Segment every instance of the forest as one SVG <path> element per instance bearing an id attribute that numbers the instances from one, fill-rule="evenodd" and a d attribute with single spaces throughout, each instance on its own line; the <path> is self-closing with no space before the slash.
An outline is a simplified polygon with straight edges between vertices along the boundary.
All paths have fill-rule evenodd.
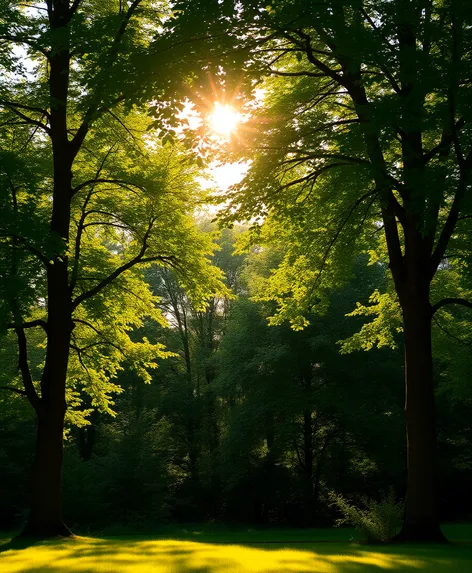
<path id="1" fill-rule="evenodd" d="M 461 0 L 0 0 L 0 573 L 250 572 L 472 571 L 472 1 Z"/>

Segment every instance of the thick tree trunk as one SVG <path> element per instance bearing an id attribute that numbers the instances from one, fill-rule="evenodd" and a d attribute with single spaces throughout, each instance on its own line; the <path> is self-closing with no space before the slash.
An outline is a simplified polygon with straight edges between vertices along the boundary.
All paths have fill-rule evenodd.
<path id="1" fill-rule="evenodd" d="M 431 310 L 428 294 L 418 297 L 411 296 L 402 304 L 404 329 L 406 393 L 405 412 L 407 439 L 407 461 L 408 471 L 406 505 L 404 522 L 400 533 L 397 537 L 397 541 L 441 542 L 446 540 L 440 529 L 437 505 L 436 476 L 436 427 L 431 336 Z"/>
<path id="2" fill-rule="evenodd" d="M 44 538 L 54 536 L 68 536 L 73 535 L 63 523 L 61 503 L 61 489 L 64 418 L 66 410 L 66 385 L 71 333 L 73 329 L 71 295 L 69 285 L 67 253 L 58 253 L 47 267 L 47 305 L 48 309 L 47 330 L 47 347 L 45 364 L 41 381 L 41 406 L 37 411 L 37 436 L 35 458 L 32 475 L 31 498 L 29 518 L 23 534 Z M 74 158 L 68 138 L 67 114 L 70 56 L 69 44 L 70 36 L 70 18 L 69 1 L 57 0 L 49 11 L 51 31 L 61 30 L 62 43 L 49 59 L 50 115 L 49 119 L 54 171 L 52 213 L 49 229 L 63 239 L 65 247 L 68 243 L 71 214 L 72 180 L 72 166 Z"/>
<path id="3" fill-rule="evenodd" d="M 45 538 L 58 535 L 71 536 L 70 532 L 63 522 L 61 504 L 61 484 L 63 449 L 64 418 L 66 410 L 66 385 L 70 338 L 73 325 L 71 317 L 66 261 L 58 262 L 48 268 L 48 305 L 47 350 L 41 385 L 41 404 L 37 412 L 37 435 L 35 457 L 32 474 L 30 511 L 28 521 L 23 534 Z"/>
<path id="4" fill-rule="evenodd" d="M 28 522 L 21 535 L 42 538 L 58 536 L 71 536 L 72 534 L 63 522 L 61 502 L 61 481 L 63 450 L 63 428 L 65 408 L 60 411 L 46 409 L 38 416 L 37 425 L 36 449 L 31 482 L 31 501 Z"/>

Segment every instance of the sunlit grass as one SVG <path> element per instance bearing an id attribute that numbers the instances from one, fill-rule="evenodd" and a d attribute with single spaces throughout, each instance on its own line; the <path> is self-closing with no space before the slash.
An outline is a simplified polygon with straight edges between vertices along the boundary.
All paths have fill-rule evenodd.
<path id="1" fill-rule="evenodd" d="M 288 573 L 307 572 L 332 573 L 398 571 L 472 573 L 472 547 L 467 545 L 438 547 L 414 546 L 398 546 L 372 547 L 352 545 L 346 542 L 329 542 L 298 544 L 277 544 L 233 545 L 171 539 L 125 538 L 92 538 L 83 537 L 73 540 L 59 540 L 38 544 L 22 550 L 7 550 L 0 554 L 0 573 L 196 573 Z"/>

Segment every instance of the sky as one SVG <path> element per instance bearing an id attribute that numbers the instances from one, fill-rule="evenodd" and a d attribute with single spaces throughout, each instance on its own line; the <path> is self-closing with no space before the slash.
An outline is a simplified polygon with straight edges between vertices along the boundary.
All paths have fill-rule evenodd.
<path id="1" fill-rule="evenodd" d="M 212 163 L 207 171 L 207 176 L 200 179 L 201 185 L 205 188 L 212 186 L 216 186 L 219 191 L 227 191 L 230 186 L 241 181 L 245 174 L 248 168 L 248 164 L 238 163 L 233 163 L 219 164 L 215 162 Z"/>

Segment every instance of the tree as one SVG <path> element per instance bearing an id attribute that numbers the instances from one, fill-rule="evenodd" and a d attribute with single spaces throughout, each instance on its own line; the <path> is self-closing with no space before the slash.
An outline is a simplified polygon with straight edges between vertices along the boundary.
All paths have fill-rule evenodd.
<path id="1" fill-rule="evenodd" d="M 361 354 L 339 355 L 336 342 L 352 333 L 358 325 L 341 319 L 355 300 L 368 300 L 371 280 L 381 288 L 385 282 L 381 268 L 366 268 L 358 261 L 355 277 L 349 285 L 331 295 L 332 303 L 324 316 L 310 316 L 310 326 L 296 333 L 286 325 L 268 326 L 267 319 L 274 311 L 274 302 L 252 302 L 242 295 L 231 309 L 227 330 L 218 353 L 219 373 L 217 379 L 220 394 L 227 404 L 228 427 L 221 447 L 222 467 L 233 512 L 266 521 L 288 519 L 297 524 L 309 525 L 327 523 L 326 493 L 334 489 L 351 494 L 361 489 L 373 496 L 387 474 L 391 485 L 397 486 L 402 471 L 399 461 L 399 430 L 401 426 L 401 377 L 399 371 L 401 354 L 385 350 L 374 350 L 368 360 Z M 268 248 L 249 255 L 248 278 L 250 293 L 263 274 L 268 274 L 275 261 Z"/>
<path id="2" fill-rule="evenodd" d="M 148 124 L 132 107 L 147 100 L 146 90 L 155 88 L 156 75 L 145 77 L 138 65 L 152 39 L 148 26 L 156 27 L 167 10 L 144 0 L 116 4 L 111 3 L 53 0 L 26 8 L 21 2 L 0 2 L 0 108 L 2 145 L 1 184 L 2 322 L 17 336 L 18 361 L 23 387 L 11 389 L 27 397 L 37 416 L 37 435 L 30 512 L 24 534 L 42 536 L 71 535 L 62 520 L 60 495 L 64 421 L 68 402 L 76 400 L 81 386 L 91 395 L 93 406 L 110 409 L 110 394 L 120 390 L 112 381 L 123 358 L 147 380 L 147 369 L 156 366 L 155 360 L 169 355 L 159 342 L 133 341 L 128 332 L 147 318 L 164 321 L 143 278 L 142 269 L 153 263 L 175 267 L 182 284 L 193 296 L 197 306 L 222 283 L 208 258 L 213 249 L 211 239 L 196 230 L 192 217 L 194 190 L 191 168 L 184 166 L 176 151 L 161 151 L 143 136 Z M 39 382 L 34 381 L 29 362 L 29 332 L 43 330 L 45 352 Z"/>
<path id="3" fill-rule="evenodd" d="M 354 244 L 361 250 L 382 251 L 389 266 L 402 317 L 406 370 L 406 414 L 408 476 L 406 514 L 399 540 L 442 541 L 436 499 L 436 432 L 431 334 L 432 317 L 449 303 L 472 307 L 470 300 L 448 295 L 436 300 L 433 289 L 444 265 L 470 249 L 470 191 L 472 167 L 470 61 L 472 8 L 468 0 L 371 0 L 325 0 L 315 3 L 305 0 L 271 3 L 248 0 L 233 6 L 232 2 L 179 2 L 182 34 L 186 35 L 198 9 L 200 21 L 213 22 L 212 28 L 194 29 L 195 42 L 187 50 L 192 57 L 198 57 L 202 38 L 207 38 L 206 73 L 212 72 L 228 88 L 237 81 L 251 93 L 257 86 L 260 100 L 246 133 L 241 135 L 240 157 L 252 158 L 251 169 L 240 187 L 233 192 L 227 219 L 271 216 L 273 230 L 266 233 L 289 244 L 288 254 L 268 286 L 267 296 L 279 302 L 278 320 L 290 319 L 295 327 L 304 326 L 307 309 L 326 300 L 326 292 L 347 279 Z M 171 23 L 174 34 L 179 24 Z"/>
<path id="4" fill-rule="evenodd" d="M 226 289 L 221 289 L 217 296 L 209 297 L 206 309 L 196 308 L 192 301 L 178 283 L 175 273 L 167 269 L 159 269 L 150 276 L 150 282 L 156 295 L 160 298 L 160 306 L 173 325 L 179 341 L 175 346 L 182 360 L 174 369 L 177 380 L 173 384 L 176 389 L 167 409 L 167 415 L 178 425 L 183 424 L 188 463 L 186 468 L 190 477 L 188 492 L 193 501 L 189 504 L 199 506 L 201 515 L 216 515 L 220 502 L 220 489 L 217 469 L 213 462 L 220 440 L 221 413 L 219 409 L 217 391 L 214 387 L 214 381 L 217 374 L 216 354 L 220 342 L 224 336 L 230 306 L 239 289 L 239 277 L 245 256 L 233 254 L 237 237 L 241 233 L 241 229 L 215 231 L 215 225 L 204 219 L 199 225 L 213 233 L 218 246 L 211 261 L 224 272 Z M 208 487 L 202 487 L 202 473 Z M 203 472 L 199 471 L 199 466 L 205 466 Z M 180 435 L 181 431 L 176 428 L 176 433 Z"/>

